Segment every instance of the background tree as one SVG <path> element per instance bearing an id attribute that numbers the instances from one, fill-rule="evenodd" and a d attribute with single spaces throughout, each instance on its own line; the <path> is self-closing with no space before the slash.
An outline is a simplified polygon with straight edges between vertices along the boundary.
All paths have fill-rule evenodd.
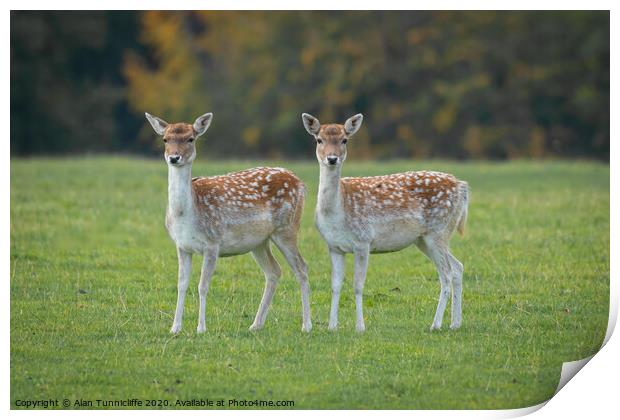
<path id="1" fill-rule="evenodd" d="M 342 121 L 352 113 L 363 112 L 366 123 L 352 151 L 358 158 L 429 157 L 493 159 L 540 157 L 609 157 L 609 12 L 212 12 L 76 13 L 22 12 L 12 14 L 12 149 L 14 153 L 97 150 L 145 150 L 154 138 L 142 120 L 145 109 L 172 121 L 191 119 L 209 110 L 216 114 L 202 153 L 227 157 L 312 157 L 311 145 L 301 129 L 300 114 L 308 111 L 324 121 Z M 90 134 L 80 130 L 84 121 L 90 121 Z M 34 118 L 47 124 L 28 125 Z M 28 145 L 30 137 L 41 139 Z"/>
<path id="2" fill-rule="evenodd" d="M 135 12 L 91 12 L 13 11 L 11 18 L 11 153 L 17 154 L 113 151 L 136 151 L 136 130 L 139 124 L 133 111 L 129 111 L 125 97 L 126 84 L 121 72 L 124 49 L 131 48 L 142 51 L 137 39 L 138 29 Z"/>

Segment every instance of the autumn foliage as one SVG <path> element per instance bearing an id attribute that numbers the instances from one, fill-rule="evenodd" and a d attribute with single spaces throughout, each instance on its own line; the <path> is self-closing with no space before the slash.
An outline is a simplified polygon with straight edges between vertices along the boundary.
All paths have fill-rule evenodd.
<path id="1" fill-rule="evenodd" d="M 134 12 L 132 32 L 122 26 L 108 27 L 107 31 L 135 36 L 121 49 L 114 49 L 122 58 L 116 69 L 122 78 L 114 97 L 99 95 L 107 101 L 118 100 L 132 125 L 125 122 L 117 132 L 129 141 L 152 147 L 154 138 L 142 118 L 144 110 L 171 121 L 188 121 L 208 111 L 216 115 L 200 155 L 231 157 L 312 158 L 312 148 L 301 124 L 301 112 L 309 112 L 325 122 L 340 122 L 359 111 L 364 114 L 364 128 L 358 133 L 351 151 L 357 158 L 490 158 L 591 157 L 609 159 L 609 12 L 364 12 L 237 12 L 197 12 Z M 86 138 L 68 144 L 77 149 Z M 110 21 L 116 12 L 108 12 L 102 19 Z M 108 148 L 119 149 L 119 145 L 112 142 Z M 12 45 L 12 54 L 21 45 Z M 93 91 L 85 98 L 92 101 Z"/>

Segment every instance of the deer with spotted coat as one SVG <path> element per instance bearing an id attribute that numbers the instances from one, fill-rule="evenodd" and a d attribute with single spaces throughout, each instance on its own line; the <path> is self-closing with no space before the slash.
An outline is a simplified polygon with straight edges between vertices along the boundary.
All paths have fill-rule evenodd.
<path id="1" fill-rule="evenodd" d="M 347 154 L 347 141 L 360 129 L 363 119 L 362 113 L 348 119 L 344 125 L 336 124 L 321 125 L 318 119 L 304 112 L 302 118 L 305 129 L 316 139 L 316 154 L 320 168 L 318 199 L 315 214 L 315 223 L 322 237 L 327 242 L 332 264 L 332 299 L 328 329 L 337 330 L 339 297 L 344 278 L 345 254 L 354 253 L 354 289 L 356 309 L 356 331 L 365 331 L 362 296 L 370 254 L 399 251 L 414 244 L 434 263 L 438 272 L 441 289 L 431 330 L 441 329 L 443 314 L 452 291 L 451 329 L 459 328 L 462 321 L 462 284 L 463 266 L 449 251 L 449 240 L 456 228 L 462 235 L 465 226 L 468 208 L 468 184 L 449 174 L 428 171 L 410 172 L 375 177 L 341 178 L 341 170 Z"/>
<path id="2" fill-rule="evenodd" d="M 204 256 L 198 289 L 199 299 L 199 316 L 197 333 L 205 332 L 206 297 L 218 258 L 244 254 L 250 251 L 264 273 L 266 281 L 261 301 L 255 318 L 249 330 L 257 330 L 262 328 L 281 273 L 280 267 L 271 252 L 270 242 L 274 243 L 282 253 L 300 284 L 303 317 L 302 330 L 308 332 L 312 329 L 310 314 L 307 266 L 298 249 L 297 242 L 305 195 L 305 186 L 293 173 L 285 169 L 261 167 L 212 177 L 191 177 L 191 168 L 196 155 L 195 140 L 206 132 L 214 116 L 210 113 L 202 115 L 193 124 L 181 123 L 170 124 L 159 118 L 145 113 L 147 119 L 157 134 L 163 137 L 165 148 L 164 158 L 168 166 L 168 201 L 165 224 L 169 234 L 176 246 L 178 258 L 178 291 L 176 309 L 171 332 L 175 334 L 181 330 L 185 296 L 189 284 L 192 255 L 196 253 Z"/>

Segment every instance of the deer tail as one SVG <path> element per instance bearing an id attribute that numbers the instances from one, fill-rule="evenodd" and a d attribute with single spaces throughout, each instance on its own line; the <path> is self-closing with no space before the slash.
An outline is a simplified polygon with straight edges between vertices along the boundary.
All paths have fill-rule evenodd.
<path id="1" fill-rule="evenodd" d="M 461 210 L 457 224 L 457 230 L 461 236 L 464 234 L 465 227 L 467 220 L 468 213 L 469 189 L 469 185 L 465 182 L 461 181 L 459 186 L 459 190 L 462 196 L 462 203 Z"/>

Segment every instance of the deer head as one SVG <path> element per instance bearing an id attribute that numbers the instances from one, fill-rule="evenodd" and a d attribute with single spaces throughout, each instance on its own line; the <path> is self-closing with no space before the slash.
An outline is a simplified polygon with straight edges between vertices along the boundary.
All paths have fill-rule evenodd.
<path id="1" fill-rule="evenodd" d="M 320 164 L 329 167 L 338 167 L 346 160 L 347 151 L 346 145 L 348 140 L 360 129 L 363 119 L 363 114 L 358 114 L 346 120 L 345 125 L 337 124 L 328 124 L 321 126 L 319 120 L 310 114 L 305 113 L 301 115 L 305 129 L 316 139 L 316 155 Z"/>
<path id="2" fill-rule="evenodd" d="M 167 163 L 173 166 L 182 166 L 190 164 L 195 160 L 196 153 L 194 140 L 206 132 L 210 125 L 213 117 L 213 113 L 207 113 L 197 118 L 194 124 L 182 123 L 174 123 L 170 124 L 159 118 L 148 113 L 144 113 L 147 119 L 156 133 L 162 137 L 165 144 L 165 151 L 164 156 Z"/>

